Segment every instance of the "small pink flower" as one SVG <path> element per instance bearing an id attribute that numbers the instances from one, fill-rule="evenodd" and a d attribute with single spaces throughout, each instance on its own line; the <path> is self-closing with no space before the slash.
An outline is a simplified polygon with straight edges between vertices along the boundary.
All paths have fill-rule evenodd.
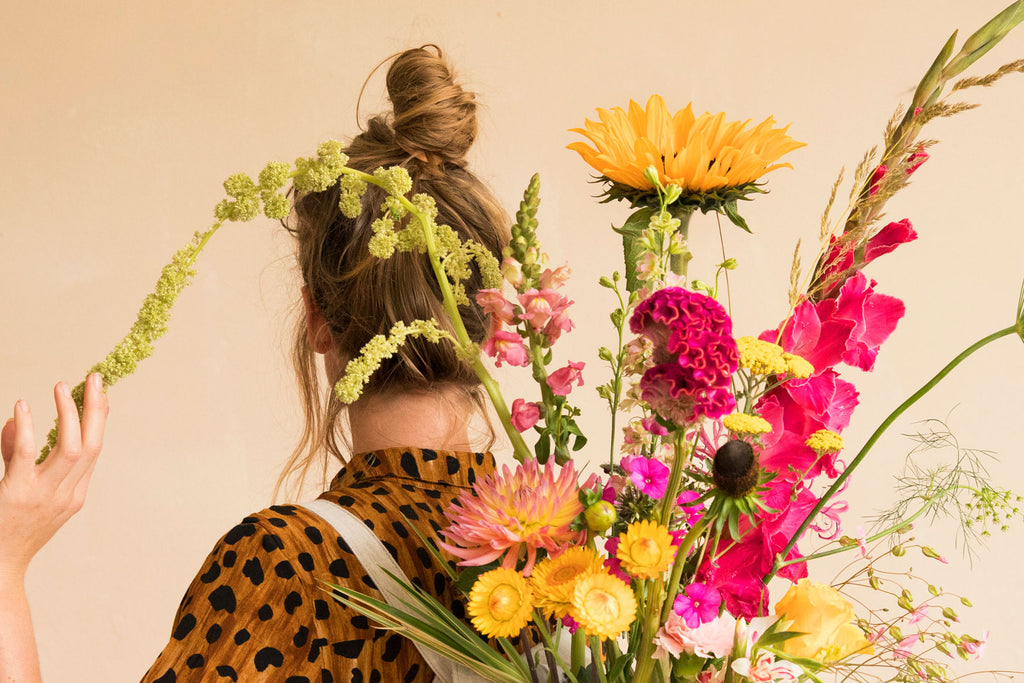
<path id="1" fill-rule="evenodd" d="M 859 548 L 859 552 L 862 558 L 867 556 L 867 551 L 865 535 L 864 530 L 862 526 L 857 526 L 857 535 L 856 540 Z"/>
<path id="2" fill-rule="evenodd" d="M 975 639 L 969 636 L 964 636 L 961 640 L 961 645 L 968 654 L 973 655 L 979 660 L 984 654 L 989 636 L 989 631 L 985 630 L 982 634 L 981 639 Z"/>
<path id="3" fill-rule="evenodd" d="M 660 436 L 664 436 L 668 434 L 668 430 L 660 424 L 659 424 L 655 416 L 651 416 L 641 420 L 641 424 L 646 431 L 654 435 Z"/>
<path id="4" fill-rule="evenodd" d="M 523 279 L 522 264 L 518 261 L 510 257 L 507 257 L 502 260 L 501 271 L 503 276 L 514 288 L 518 289 L 523 283 Z"/>
<path id="5" fill-rule="evenodd" d="M 909 624 L 915 624 L 927 617 L 927 611 L 929 607 L 928 603 L 923 603 L 911 612 L 909 620 Z"/>
<path id="6" fill-rule="evenodd" d="M 684 592 L 676 596 L 673 606 L 673 610 L 685 619 L 687 626 L 691 628 L 696 628 L 702 624 L 710 622 L 717 617 L 722 600 L 720 592 L 714 588 L 702 583 L 693 583 L 685 587 Z"/>
<path id="7" fill-rule="evenodd" d="M 495 359 L 495 365 L 500 368 L 503 362 L 516 366 L 524 367 L 530 364 L 530 357 L 521 337 L 516 333 L 498 330 L 480 346 L 482 351 Z"/>
<path id="8" fill-rule="evenodd" d="M 571 270 L 566 264 L 555 269 L 545 269 L 540 275 L 538 284 L 541 289 L 557 289 L 567 282 L 571 274 Z"/>
<path id="9" fill-rule="evenodd" d="M 518 296 L 518 300 L 525 312 L 520 316 L 522 320 L 528 322 L 536 333 L 541 331 L 552 317 L 563 312 L 572 302 L 551 288 L 541 290 L 531 289 Z"/>
<path id="10" fill-rule="evenodd" d="M 731 666 L 734 672 L 755 683 L 767 683 L 796 682 L 804 673 L 803 669 L 791 662 L 785 661 L 775 661 L 774 655 L 769 652 L 761 651 L 753 663 L 746 657 L 734 660 Z"/>
<path id="11" fill-rule="evenodd" d="M 611 575 L 618 578 L 628 585 L 631 583 L 631 577 L 621 569 L 621 561 L 617 556 L 617 549 L 620 542 L 619 538 L 616 536 L 606 540 L 605 545 L 605 552 L 609 555 L 604 561 L 604 565 L 608 570 Z"/>
<path id="12" fill-rule="evenodd" d="M 673 611 L 655 637 L 653 642 L 657 647 L 654 658 L 663 658 L 667 655 L 677 657 L 684 652 L 704 658 L 728 656 L 732 651 L 736 619 L 727 613 L 695 628 L 688 627 L 684 619 Z"/>
<path id="13" fill-rule="evenodd" d="M 898 659 L 904 659 L 911 655 L 913 646 L 917 644 L 921 638 L 919 634 L 914 634 L 904 638 L 897 644 L 897 648 L 893 651 L 892 656 Z"/>
<path id="14" fill-rule="evenodd" d="M 681 512 L 686 516 L 686 523 L 691 526 L 703 517 L 704 511 L 704 505 L 700 504 L 687 507 L 686 503 L 691 503 L 701 497 L 697 491 L 687 490 L 680 493 L 676 500 L 676 504 L 680 507 Z"/>
<path id="15" fill-rule="evenodd" d="M 511 409 L 511 422 L 517 431 L 523 432 L 534 426 L 538 421 L 540 417 L 540 413 L 539 404 L 532 402 L 527 402 L 520 398 L 516 398 L 513 402 Z"/>
<path id="16" fill-rule="evenodd" d="M 569 317 L 567 308 L 563 308 L 554 313 L 548 321 L 543 330 L 543 334 L 548 338 L 548 343 L 553 344 L 558 340 L 562 333 L 571 331 L 574 327 L 574 323 Z"/>
<path id="17" fill-rule="evenodd" d="M 666 465 L 655 459 L 638 456 L 623 458 L 621 462 L 622 467 L 629 475 L 634 486 L 643 493 L 655 499 L 659 499 L 664 496 L 667 487 L 670 471 Z"/>
<path id="18" fill-rule="evenodd" d="M 568 629 L 570 634 L 574 634 L 579 627 L 579 625 L 573 618 L 566 614 L 561 621 L 562 625 Z"/>
<path id="19" fill-rule="evenodd" d="M 480 289 L 476 296 L 477 304 L 481 306 L 485 313 L 491 316 L 491 335 L 500 330 L 503 325 L 514 323 L 514 311 L 512 303 L 506 300 L 499 289 Z"/>
<path id="20" fill-rule="evenodd" d="M 874 171 L 869 183 L 869 196 L 874 196 L 878 191 L 881 183 L 888 169 L 886 165 L 881 164 Z"/>
<path id="21" fill-rule="evenodd" d="M 571 392 L 574 383 L 578 386 L 583 386 L 582 371 L 586 363 L 582 362 L 570 362 L 567 366 L 559 369 L 551 373 L 547 379 L 547 383 L 555 395 L 562 396 L 566 396 Z"/>

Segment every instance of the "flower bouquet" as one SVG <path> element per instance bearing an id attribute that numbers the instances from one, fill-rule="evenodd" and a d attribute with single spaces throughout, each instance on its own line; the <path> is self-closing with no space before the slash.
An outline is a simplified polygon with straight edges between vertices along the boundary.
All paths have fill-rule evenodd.
<path id="1" fill-rule="evenodd" d="M 913 521 L 941 510 L 960 516 L 962 528 L 982 533 L 1020 515 L 1015 494 L 986 483 L 977 454 L 962 450 L 954 466 L 928 470 L 909 460 L 896 505 L 871 532 L 841 533 L 839 494 L 881 435 L 901 414 L 972 353 L 1004 336 L 1024 337 L 1024 289 L 1011 324 L 969 346 L 891 413 L 853 455 L 846 455 L 842 435 L 860 399 L 842 366 L 868 370 L 905 311 L 901 301 L 880 291 L 863 270 L 871 261 L 918 237 L 909 220 L 883 221 L 883 207 L 927 160 L 932 141 L 920 136 L 927 123 L 970 108 L 951 96 L 1024 69 L 1024 62 L 1011 63 L 986 76 L 955 79 L 1024 19 L 1024 0 L 1018 0 L 956 47 L 956 34 L 945 44 L 908 104 L 887 125 L 882 152 L 868 154 L 853 172 L 848 203 L 841 205 L 842 174 L 834 184 L 820 230 L 817 258 L 807 270 L 794 258 L 787 303 L 774 330 L 747 330 L 730 316 L 729 274 L 738 264 L 724 253 L 709 263 L 690 252 L 687 230 L 694 213 L 715 213 L 750 233 L 739 204 L 765 192 L 764 178 L 801 144 L 769 118 L 756 125 L 686 108 L 673 113 L 661 96 L 605 111 L 575 131 L 586 139 L 568 145 L 597 171 L 607 201 L 626 201 L 636 210 L 621 227 L 623 266 L 599 280 L 615 302 L 610 318 L 618 343 L 597 351 L 611 377 L 596 389 L 609 406 L 609 448 L 592 456 L 571 398 L 583 383 L 584 361 L 555 362 L 554 344 L 573 327 L 570 301 L 560 290 L 570 271 L 549 265 L 537 234 L 538 178 L 527 188 L 502 262 L 437 221 L 432 198 L 411 192 L 409 176 L 399 167 L 367 174 L 348 167 L 341 142 L 323 143 L 314 158 L 267 165 L 255 181 L 244 173 L 229 177 L 214 225 L 173 258 L 128 337 L 94 368 L 110 386 L 151 352 L 203 246 L 225 221 L 286 217 L 292 207 L 282 190 L 289 182 L 300 193 L 341 186 L 340 211 L 358 216 L 369 183 L 387 193 L 368 249 L 382 260 L 401 250 L 425 253 L 433 267 L 449 319 L 402 323 L 368 343 L 335 387 L 342 402 L 354 402 L 376 367 L 411 335 L 454 346 L 479 375 L 518 460 L 462 495 L 439 539 L 423 539 L 467 596 L 470 626 L 408 582 L 397 605 L 338 588 L 335 598 L 486 680 L 596 682 L 817 680 L 832 672 L 856 679 L 949 680 L 948 658 L 980 656 L 987 636 L 958 632 L 956 610 L 970 602 L 897 565 L 910 553 L 942 563 L 942 554 L 907 535 Z M 478 347 L 467 334 L 458 307 L 470 302 L 463 283 L 476 268 L 486 285 L 476 298 L 493 323 L 487 340 Z M 539 394 L 507 402 L 483 357 L 531 371 Z M 809 562 L 843 552 L 854 558 L 847 575 L 829 586 L 809 580 Z M 939 425 L 920 436 L 921 447 L 941 446 L 950 436 Z M 772 599 L 775 577 L 792 583 Z M 892 605 L 874 612 L 868 604 L 882 600 Z M 826 543 L 809 553 L 814 534 Z"/>

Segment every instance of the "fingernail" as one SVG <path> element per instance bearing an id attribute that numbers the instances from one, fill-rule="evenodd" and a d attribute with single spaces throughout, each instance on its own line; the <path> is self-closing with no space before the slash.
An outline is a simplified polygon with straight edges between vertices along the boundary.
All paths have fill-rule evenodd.
<path id="1" fill-rule="evenodd" d="M 102 390 L 102 378 L 100 373 L 94 373 L 90 375 L 89 380 L 92 384 L 94 388 Z"/>
<path id="2" fill-rule="evenodd" d="M 70 389 L 65 382 L 59 382 L 59 391 L 66 397 L 71 398 L 71 393 Z"/>
<path id="3" fill-rule="evenodd" d="M 24 412 L 28 412 L 28 405 L 26 401 L 20 398 L 16 403 L 16 410 Z"/>

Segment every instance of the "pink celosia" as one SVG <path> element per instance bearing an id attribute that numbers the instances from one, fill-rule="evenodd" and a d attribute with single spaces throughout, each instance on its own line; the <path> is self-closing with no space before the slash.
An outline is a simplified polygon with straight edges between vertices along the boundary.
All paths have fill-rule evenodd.
<path id="1" fill-rule="evenodd" d="M 518 398 L 513 401 L 510 418 L 513 426 L 518 432 L 523 432 L 534 426 L 538 421 L 540 417 L 540 413 L 539 404 L 532 402 L 526 402 L 524 399 Z"/>
<path id="2" fill-rule="evenodd" d="M 451 525 L 442 532 L 447 541 L 438 544 L 445 550 L 461 559 L 459 565 L 478 566 L 487 564 L 504 556 L 502 567 L 515 568 L 519 560 L 525 556 L 524 575 L 529 575 L 536 561 L 538 549 L 544 549 L 549 555 L 557 556 L 567 548 L 585 540 L 586 532 L 571 530 L 572 521 L 584 510 L 578 498 L 580 487 L 571 461 L 559 469 L 552 459 L 542 468 L 535 459 L 529 459 L 513 471 L 504 465 L 500 472 L 475 483 L 472 493 L 464 490 L 446 512 Z M 597 477 L 591 476 L 582 488 L 592 488 Z"/>
<path id="3" fill-rule="evenodd" d="M 551 373 L 547 378 L 547 384 L 555 395 L 562 396 L 567 396 L 571 391 L 574 384 L 577 386 L 583 386 L 582 371 L 586 363 L 582 362 L 570 362 L 567 366 L 559 369 Z"/>
<path id="4" fill-rule="evenodd" d="M 735 408 L 735 401 L 729 389 L 732 374 L 738 366 L 739 352 L 731 335 L 732 323 L 724 308 L 711 297 L 677 287 L 670 287 L 654 292 L 637 306 L 630 321 L 631 330 L 648 338 L 653 344 L 653 367 L 646 371 L 641 381 L 642 395 L 660 415 L 678 423 L 692 422 L 704 417 L 719 417 Z"/>
<path id="5" fill-rule="evenodd" d="M 658 460 L 641 456 L 625 457 L 621 461 L 621 465 L 629 476 L 632 483 L 638 490 L 654 499 L 659 499 L 664 496 L 667 487 L 670 471 L 666 465 Z"/>
<path id="6" fill-rule="evenodd" d="M 499 367 L 504 363 L 516 366 L 524 367 L 530 364 L 530 357 L 521 337 L 516 333 L 498 330 L 481 345 L 481 351 L 495 359 L 495 365 Z"/>
<path id="7" fill-rule="evenodd" d="M 531 289 L 518 296 L 518 300 L 524 311 L 520 317 L 523 321 L 528 322 L 535 332 L 542 331 L 551 318 L 563 312 L 573 302 L 557 292 L 553 288 L 539 290 Z"/>
<path id="8" fill-rule="evenodd" d="M 736 622 L 735 618 L 726 613 L 696 628 L 688 627 L 684 618 L 673 611 L 655 637 L 653 641 L 657 648 L 654 654 L 654 658 L 663 658 L 668 655 L 678 657 L 683 653 L 693 654 L 703 658 L 712 658 L 725 657 L 732 652 Z"/>
<path id="9" fill-rule="evenodd" d="M 677 595 L 673 604 L 673 611 L 683 617 L 688 627 L 695 628 L 716 618 L 718 614 L 722 599 L 720 591 L 701 583 L 690 583 L 683 592 Z"/>

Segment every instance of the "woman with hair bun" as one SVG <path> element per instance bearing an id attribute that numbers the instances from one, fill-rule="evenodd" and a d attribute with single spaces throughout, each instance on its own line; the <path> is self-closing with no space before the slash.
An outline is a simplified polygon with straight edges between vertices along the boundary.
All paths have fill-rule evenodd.
<path id="1" fill-rule="evenodd" d="M 347 364 L 374 335 L 387 333 L 396 322 L 444 319 L 441 295 L 426 254 L 402 251 L 385 260 L 372 256 L 367 248 L 383 194 L 372 186 L 363 198 L 364 213 L 352 220 L 340 213 L 338 184 L 324 191 L 298 194 L 287 227 L 296 239 L 305 314 L 296 331 L 293 357 L 302 393 L 306 427 L 278 485 L 301 480 L 319 460 L 326 476 L 331 455 L 345 463 L 319 499 L 348 510 L 370 528 L 409 578 L 459 615 L 465 610 L 445 571 L 419 541 L 443 528 L 447 506 L 478 478 L 493 472 L 491 454 L 474 451 L 470 420 L 483 405 L 475 372 L 450 346 L 411 338 L 372 377 L 361 397 L 344 411 L 332 388 Z M 431 681 L 435 676 L 412 643 L 400 635 L 373 627 L 368 619 L 332 600 L 322 587 L 324 580 L 381 598 L 368 572 L 332 525 L 302 505 L 276 505 L 246 517 L 217 542 L 183 597 L 166 645 L 142 680 L 147 682 L 216 681 L 362 682 Z M 394 56 L 385 79 L 393 111 L 373 118 L 345 149 L 351 167 L 371 174 L 377 167 L 402 166 L 411 174 L 414 192 L 428 193 L 437 203 L 438 222 L 451 226 L 463 238 L 483 244 L 498 258 L 509 239 L 507 218 L 490 191 L 466 167 L 465 157 L 477 134 L 475 97 L 461 88 L 439 48 L 427 45 Z M 476 343 L 484 340 L 489 320 L 474 303 L 461 309 L 468 333 Z M 19 670 L 9 664 L 22 655 L 0 649 L 0 674 Z M 479 272 L 464 283 L 471 298 L 482 285 Z"/>

